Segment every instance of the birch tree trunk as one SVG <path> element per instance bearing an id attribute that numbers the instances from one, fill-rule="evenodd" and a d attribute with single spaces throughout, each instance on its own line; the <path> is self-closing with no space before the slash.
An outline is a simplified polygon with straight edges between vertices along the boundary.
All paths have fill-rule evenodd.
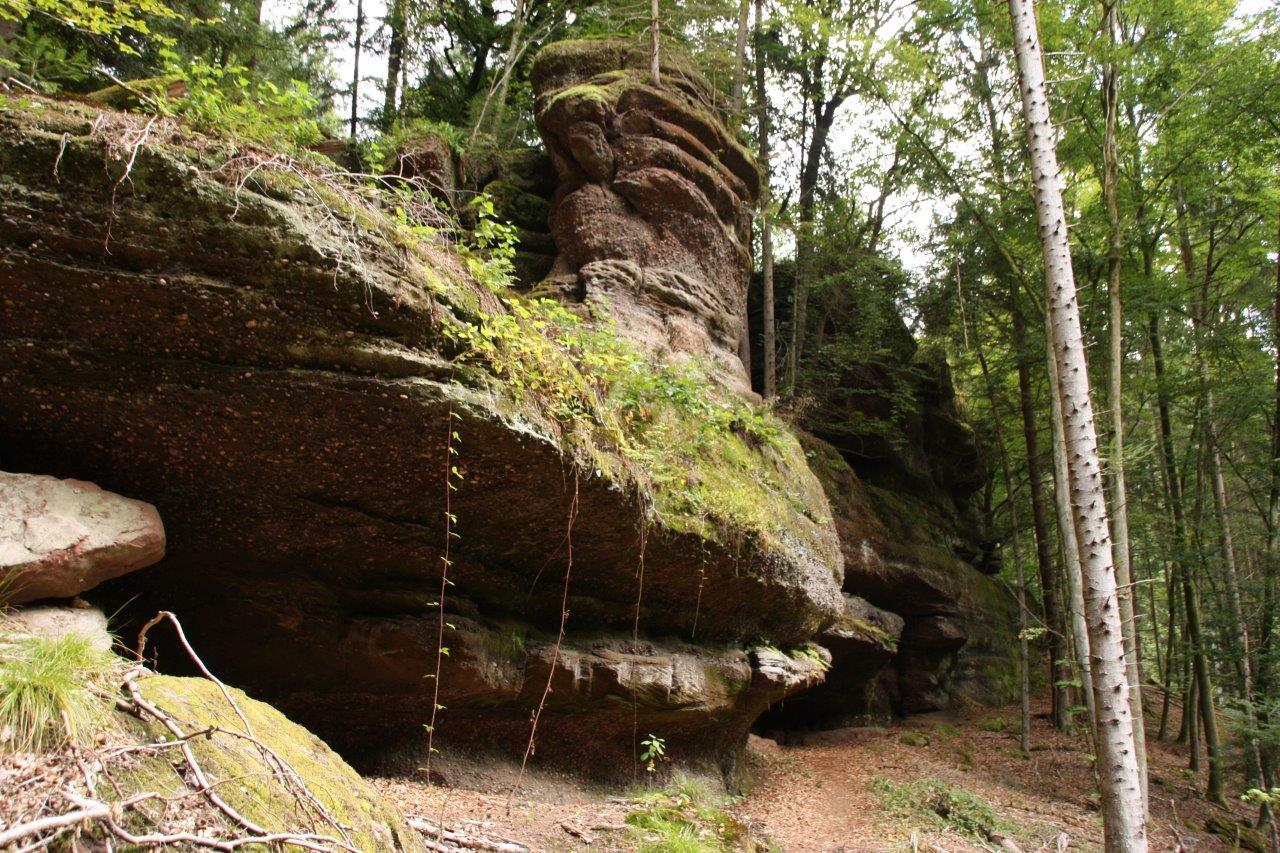
<path id="1" fill-rule="evenodd" d="M 1041 48 L 1032 0 L 1009 0 L 1034 194 L 1045 269 L 1046 294 L 1057 373 L 1074 525 L 1079 543 L 1092 668 L 1092 684 L 1097 712 L 1096 745 L 1106 850 L 1116 853 L 1144 853 L 1148 850 L 1140 768 L 1137 758 L 1118 595 L 1111 549 L 1109 523 L 1087 367 L 1056 154 L 1056 131 L 1051 121 Z"/>
<path id="2" fill-rule="evenodd" d="M 1046 349 L 1050 390 L 1052 440 L 1054 455 L 1055 506 L 1063 548 L 1063 560 L 1069 596 L 1069 620 L 1076 660 L 1082 681 L 1082 689 L 1089 720 L 1088 730 L 1092 741 L 1097 727 L 1097 715 L 1092 687 L 1092 671 L 1088 631 L 1085 619 L 1080 557 L 1075 532 L 1068 485 L 1066 446 L 1062 428 L 1061 405 L 1052 342 L 1049 338 Z"/>
<path id="3" fill-rule="evenodd" d="M 759 208 L 761 251 L 761 268 L 763 315 L 763 396 L 767 401 L 777 396 L 777 351 L 772 236 L 769 98 L 767 93 L 765 60 L 763 52 L 763 0 L 755 0 L 755 77 L 759 147 L 759 163 L 762 174 Z"/>
<path id="4" fill-rule="evenodd" d="M 1104 67 L 1103 86 L 1105 122 L 1103 151 L 1104 167 L 1103 191 L 1108 223 L 1109 350 L 1110 354 L 1108 392 L 1111 440 L 1109 464 L 1114 562 L 1123 632 L 1136 753 L 1141 774 L 1144 815 L 1148 804 L 1144 707 L 1142 698 L 1131 565 L 1124 449 L 1123 396 L 1122 391 L 1124 356 L 1120 273 L 1121 269 L 1122 237 L 1118 201 L 1117 110 L 1117 67 L 1113 58 Z M 1108 43 L 1113 52 L 1116 46 L 1118 0 L 1109 0 L 1104 6 Z"/>

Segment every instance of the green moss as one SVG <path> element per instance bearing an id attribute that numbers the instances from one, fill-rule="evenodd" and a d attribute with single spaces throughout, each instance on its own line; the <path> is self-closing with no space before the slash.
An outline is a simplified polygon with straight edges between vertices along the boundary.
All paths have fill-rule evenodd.
<path id="1" fill-rule="evenodd" d="M 398 812 L 383 802 L 377 793 L 349 766 L 321 740 L 268 705 L 252 700 L 239 690 L 229 690 L 248 719 L 256 737 L 292 767 L 319 802 L 348 829 L 355 847 L 363 850 L 418 849 L 416 835 L 404 823 Z M 311 831 L 310 820 L 297 801 L 270 770 L 254 743 L 217 731 L 209 737 L 193 739 L 192 747 L 206 775 L 217 782 L 220 795 L 242 815 L 274 831 Z M 187 733 L 212 726 L 243 732 L 244 726 L 214 683 L 203 679 L 150 676 L 138 682 L 144 696 L 167 712 Z M 166 754 L 152 754 L 115 777 L 121 786 L 120 799 L 147 790 L 172 796 L 187 787 L 176 776 Z M 150 743 L 172 738 L 157 722 L 144 723 L 118 712 L 119 721 Z M 319 832 L 337 832 L 320 822 Z"/>
<path id="2" fill-rule="evenodd" d="M 899 741 L 904 745 L 912 747 L 925 747 L 930 745 L 930 739 L 922 733 L 912 730 L 908 730 L 900 736 Z"/>
<path id="3" fill-rule="evenodd" d="M 513 225 L 533 231 L 543 232 L 547 230 L 550 211 L 550 204 L 541 197 L 523 190 L 507 180 L 495 180 L 485 186 L 484 191 L 493 201 L 496 214 Z"/>

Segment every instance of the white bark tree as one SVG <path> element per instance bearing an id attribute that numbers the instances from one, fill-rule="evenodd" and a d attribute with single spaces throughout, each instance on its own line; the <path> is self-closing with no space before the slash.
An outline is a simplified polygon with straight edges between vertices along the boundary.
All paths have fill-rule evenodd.
<path id="1" fill-rule="evenodd" d="M 1032 0 L 1009 0 L 1009 5 L 1034 196 L 1045 271 L 1046 292 L 1067 457 L 1067 476 L 1081 565 L 1097 721 L 1095 735 L 1106 850 L 1110 853 L 1145 853 L 1148 848 L 1142 794 L 1143 788 L 1136 750 L 1121 619 L 1103 477 L 1056 152 L 1056 131 L 1051 120 L 1041 45 Z"/>
<path id="2" fill-rule="evenodd" d="M 1109 461 L 1112 503 L 1113 556 L 1117 583 L 1120 591 L 1120 613 L 1123 627 L 1135 744 L 1143 785 L 1144 813 L 1147 809 L 1145 722 L 1143 711 L 1138 645 L 1138 627 L 1135 616 L 1133 579 L 1130 562 L 1130 544 L 1124 450 L 1124 429 L 1122 388 L 1124 363 L 1123 320 L 1120 277 L 1123 245 L 1118 199 L 1117 111 L 1118 101 L 1118 71 L 1114 56 L 1109 56 L 1104 68 L 1102 81 L 1105 121 L 1103 153 L 1104 165 L 1103 193 L 1108 220 L 1109 369 L 1108 406 L 1110 413 L 1111 448 Z M 1114 52 L 1117 46 L 1118 0 L 1107 0 L 1103 5 L 1109 50 Z"/>

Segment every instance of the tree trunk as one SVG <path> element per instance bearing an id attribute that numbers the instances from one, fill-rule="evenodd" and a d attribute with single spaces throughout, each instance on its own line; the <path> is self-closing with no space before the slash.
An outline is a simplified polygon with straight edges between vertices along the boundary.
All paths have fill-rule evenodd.
<path id="1" fill-rule="evenodd" d="M 1124 355 L 1120 272 L 1121 268 L 1122 236 L 1118 204 L 1117 106 L 1117 69 L 1114 61 L 1109 61 L 1104 68 L 1103 87 L 1105 121 L 1103 150 L 1104 170 L 1103 192 L 1108 222 L 1109 366 L 1108 399 L 1111 440 L 1109 467 L 1113 553 L 1125 652 L 1136 754 L 1141 774 L 1144 815 L 1147 809 L 1145 720 L 1138 655 L 1138 629 L 1135 613 L 1131 565 L 1125 472 L 1122 382 Z M 1114 51 L 1116 42 L 1118 0 L 1109 0 L 1104 6 L 1109 47 Z"/>
<path id="2" fill-rule="evenodd" d="M 1085 618 L 1080 556 L 1073 522 L 1068 483 L 1066 447 L 1062 429 L 1061 403 L 1058 389 L 1057 374 L 1051 340 L 1047 339 L 1046 349 L 1050 391 L 1052 438 L 1054 454 L 1055 505 L 1059 530 L 1063 545 L 1063 563 L 1069 594 L 1069 617 L 1076 661 L 1081 677 L 1081 688 L 1088 714 L 1090 740 L 1094 737 L 1097 725 L 1097 715 L 1092 687 L 1092 670 L 1088 631 Z"/>
<path id="3" fill-rule="evenodd" d="M 660 19 L 659 0 L 651 0 L 650 5 L 650 74 L 654 85 L 660 85 Z"/>
<path id="4" fill-rule="evenodd" d="M 1205 746 L 1209 759 L 1209 775 L 1205 797 L 1216 803 L 1224 803 L 1223 770 L 1216 722 L 1210 673 L 1202 634 L 1198 592 L 1186 558 L 1188 551 L 1187 526 L 1183 504 L 1181 482 L 1178 477 L 1171 425 L 1169 394 L 1166 381 L 1158 315 L 1153 312 L 1149 321 L 1149 335 L 1157 387 L 1157 403 L 1163 475 L 1173 523 L 1176 583 L 1182 588 L 1186 617 L 1186 637 L 1192 679 L 1188 679 L 1188 699 L 1184 705 L 1184 725 L 1188 720 L 1188 716 L 1197 706 L 1200 710 L 1205 730 Z M 1196 727 L 1193 716 L 1188 727 L 1183 725 L 1189 738 L 1196 738 Z M 1198 703 L 1191 698 L 1197 694 Z"/>
<path id="5" fill-rule="evenodd" d="M 506 102 L 510 79 L 522 51 L 521 42 L 530 4 L 525 0 L 517 0 L 513 12 L 512 27 L 502 68 L 497 78 L 487 94 L 468 140 L 469 148 L 484 127 L 486 116 L 491 103 L 493 107 L 492 119 L 490 127 L 495 143 L 502 130 L 502 126 L 505 116 Z"/>
<path id="6" fill-rule="evenodd" d="M 1145 853 L 1147 844 L 1141 770 L 1137 760 L 1117 586 L 1110 544 L 1110 530 L 1085 353 L 1055 147 L 1056 132 L 1051 121 L 1042 55 L 1032 0 L 1009 0 L 1037 216 L 1045 268 L 1046 300 L 1049 310 L 1068 459 L 1067 471 L 1084 582 L 1084 595 L 1093 669 L 1092 676 L 1097 712 L 1096 744 L 1106 849 L 1115 853 Z"/>
<path id="7" fill-rule="evenodd" d="M 796 236 L 796 257 L 793 297 L 793 312 L 786 369 L 786 396 L 794 397 L 804 347 L 808 288 L 813 250 L 812 246 L 817 185 L 822 161 L 837 105 L 834 101 L 823 101 L 820 94 L 813 99 L 814 117 L 814 129 L 807 149 L 799 185 L 799 226 Z"/>
<path id="8" fill-rule="evenodd" d="M 777 396 L 777 351 L 772 236 L 769 99 L 767 91 L 765 60 L 763 48 L 763 0 L 755 0 L 755 63 L 759 157 L 759 164 L 762 172 L 760 202 L 761 271 L 763 311 L 763 396 L 767 401 Z"/>
<path id="9" fill-rule="evenodd" d="M 995 387 L 979 339 L 977 347 L 977 354 L 985 383 L 994 426 L 996 443 L 999 448 L 1000 459 L 1006 494 L 1011 534 L 1012 554 L 1015 567 L 1019 614 L 1020 712 L 1020 747 L 1025 756 L 1030 754 L 1030 671 L 1027 632 L 1028 627 L 1024 570 L 1022 561 L 1020 527 L 1014 498 L 1013 479 L 1008 459 L 1008 452 L 1003 436 L 1002 419 L 997 400 Z"/>
<path id="10" fill-rule="evenodd" d="M 399 109 L 397 97 L 397 86 L 403 71 L 407 41 L 406 29 L 407 7 L 407 0 L 393 0 L 388 21 L 390 31 L 386 80 L 385 82 L 382 126 L 383 132 L 391 130 L 399 116 Z"/>
<path id="11" fill-rule="evenodd" d="M 735 46 L 735 56 L 733 72 L 730 84 L 730 106 L 735 115 L 741 114 L 743 85 L 745 70 L 745 59 L 751 4 L 751 0 L 740 0 L 738 12 Z"/>
<path id="12" fill-rule="evenodd" d="M 1030 364 L 1026 356 L 1025 322 L 1017 302 L 1015 286 L 1011 291 L 1012 332 L 1017 364 L 1020 409 L 1026 455 L 1037 559 L 1041 589 L 1043 616 L 1049 639 L 1049 672 L 1052 701 L 1052 719 L 1057 728 L 1067 730 L 1071 729 L 1070 703 L 1066 683 L 1069 674 L 1065 671 L 1064 626 L 1060 617 L 1056 598 L 1048 517 L 1044 494 L 1039 442 L 1030 377 Z"/>
<path id="13" fill-rule="evenodd" d="M 357 135 L 360 74 L 360 62 L 363 38 L 364 17 L 363 12 L 363 0 L 357 0 L 353 52 L 353 65 L 350 122 L 350 136 L 353 141 Z"/>

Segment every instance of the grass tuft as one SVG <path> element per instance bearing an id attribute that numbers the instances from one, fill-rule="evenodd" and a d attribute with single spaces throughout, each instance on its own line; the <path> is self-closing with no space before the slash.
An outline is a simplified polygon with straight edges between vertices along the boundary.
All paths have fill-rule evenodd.
<path id="1" fill-rule="evenodd" d="M 106 715 L 107 705 L 91 691 L 90 684 L 116 666 L 116 657 L 94 647 L 88 638 L 74 634 L 58 638 L 0 634 L 0 734 L 0 749 L 34 752 L 57 748 L 92 731 Z"/>
<path id="2" fill-rule="evenodd" d="M 753 839 L 747 827 L 725 809 L 730 799 L 717 794 L 704 782 L 678 773 L 666 788 L 644 792 L 633 799 L 636 809 L 625 818 L 636 836 L 636 849 L 642 853 L 726 853 L 730 851 L 754 851 L 765 849 Z"/>

